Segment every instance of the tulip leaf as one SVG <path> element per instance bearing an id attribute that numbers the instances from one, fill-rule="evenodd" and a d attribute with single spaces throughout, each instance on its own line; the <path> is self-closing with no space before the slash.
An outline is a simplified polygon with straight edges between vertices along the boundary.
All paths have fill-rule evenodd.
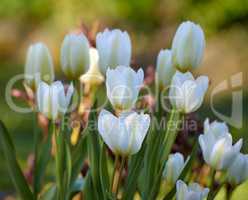
<path id="1" fill-rule="evenodd" d="M 99 198 L 96 195 L 93 184 L 91 172 L 90 170 L 87 174 L 85 182 L 85 187 L 83 188 L 83 192 L 84 196 L 83 196 L 85 200 L 95 200 Z"/>
<path id="2" fill-rule="evenodd" d="M 181 124 L 181 113 L 179 112 L 175 109 L 174 108 L 171 112 L 169 120 L 167 124 L 167 128 L 164 139 L 163 140 L 160 146 L 161 146 L 158 157 L 159 157 L 160 162 L 159 169 L 154 173 L 156 174 L 155 178 L 153 182 L 152 188 L 149 193 L 149 198 L 147 199 L 154 199 L 159 191 L 161 179 L 165 161 L 167 160 L 170 153 L 173 145 L 176 139 L 179 128 L 179 127 Z"/>
<path id="3" fill-rule="evenodd" d="M 106 149 L 106 147 L 104 143 L 102 145 L 100 160 L 100 177 L 102 189 L 104 197 L 104 199 L 107 199 L 107 194 L 109 191 L 110 184 L 109 182 L 109 178 L 107 162 Z"/>
<path id="4" fill-rule="evenodd" d="M 45 171 L 49 161 L 51 158 L 51 152 L 52 140 L 51 142 L 52 136 L 52 132 L 50 129 L 48 135 L 44 140 L 41 145 L 37 143 L 37 144 L 35 145 L 40 146 L 40 151 L 36 153 L 35 169 L 34 176 L 34 183 L 35 193 L 37 194 L 40 192 L 43 178 L 45 174 Z M 38 134 L 37 132 L 36 134 Z"/>
<path id="5" fill-rule="evenodd" d="M 65 169 L 65 182 L 64 180 L 65 186 L 65 190 L 67 193 L 65 194 L 69 195 L 70 187 L 71 180 L 72 164 L 70 147 L 68 143 L 65 143 L 65 157 L 66 165 L 64 171 Z"/>
<path id="6" fill-rule="evenodd" d="M 101 184 L 100 175 L 100 160 L 101 150 L 99 136 L 97 129 L 96 131 L 95 123 L 97 122 L 97 118 L 95 110 L 96 110 L 97 103 L 96 101 L 91 112 L 89 116 L 88 124 L 88 128 L 89 132 L 87 136 L 87 147 L 88 155 L 90 162 L 90 167 L 92 179 L 93 186 L 98 199 L 102 199 L 103 195 Z"/>
<path id="7" fill-rule="evenodd" d="M 123 200 L 132 200 L 136 191 L 137 186 L 138 178 L 140 174 L 141 168 L 143 167 L 144 163 L 144 157 L 146 146 L 145 142 L 142 146 L 141 150 L 135 155 L 132 157 L 129 163 L 128 169 L 128 175 L 127 179 L 125 183 L 123 196 Z"/>
<path id="8" fill-rule="evenodd" d="M 50 184 L 46 186 L 45 187 L 44 191 L 42 191 L 40 195 L 39 200 L 52 200 L 56 199 L 56 195 L 57 191 L 56 186 L 55 184 Z"/>
<path id="9" fill-rule="evenodd" d="M 84 160 L 86 156 L 87 152 L 87 141 L 85 136 L 83 135 L 84 136 L 80 137 L 79 141 L 74 150 L 72 153 L 72 167 L 71 182 L 71 186 L 79 174 L 83 166 Z M 86 135 L 86 131 L 85 131 L 82 133 Z"/>
<path id="10" fill-rule="evenodd" d="M 4 155 L 5 155 L 5 157 L 9 172 L 13 183 L 21 198 L 27 200 L 33 200 L 34 198 L 33 194 L 30 189 L 26 180 L 17 161 L 14 148 L 13 143 L 9 134 L 5 126 L 1 120 L 0 122 L 0 139 Z"/>

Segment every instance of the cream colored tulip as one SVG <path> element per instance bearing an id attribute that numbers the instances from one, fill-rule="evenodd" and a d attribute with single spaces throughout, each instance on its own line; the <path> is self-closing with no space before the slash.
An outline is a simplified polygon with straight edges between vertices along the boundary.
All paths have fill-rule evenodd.
<path id="1" fill-rule="evenodd" d="M 62 44 L 61 51 L 61 62 L 62 70 L 66 76 L 70 79 L 76 79 L 78 78 L 88 70 L 90 62 L 89 53 L 89 44 L 88 40 L 85 35 L 82 33 L 80 34 L 70 34 L 66 35 Z"/>
<path id="2" fill-rule="evenodd" d="M 49 83 L 53 82 L 54 78 L 54 69 L 53 64 L 52 57 L 46 45 L 42 43 L 35 43 L 29 47 L 26 60 L 24 76 L 26 84 L 33 89 L 36 89 L 41 81 L 45 81 L 45 82 Z"/>
<path id="3" fill-rule="evenodd" d="M 87 84 L 91 86 L 100 85 L 104 80 L 104 78 L 99 69 L 99 55 L 97 49 L 93 48 L 90 48 L 90 67 L 88 71 L 80 77 L 80 81 L 85 84 Z"/>

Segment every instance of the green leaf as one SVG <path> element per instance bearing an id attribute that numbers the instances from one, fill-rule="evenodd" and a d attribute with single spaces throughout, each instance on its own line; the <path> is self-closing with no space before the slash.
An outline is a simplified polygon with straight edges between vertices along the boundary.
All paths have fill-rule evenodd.
<path id="1" fill-rule="evenodd" d="M 104 199 L 107 199 L 107 193 L 109 192 L 110 184 L 108 171 L 107 160 L 106 151 L 106 147 L 104 143 L 102 145 L 100 160 L 100 175 L 101 185 L 104 197 Z"/>
<path id="2" fill-rule="evenodd" d="M 50 184 L 46 185 L 44 190 L 42 192 L 39 198 L 39 200 L 52 200 L 56 199 L 56 195 L 57 191 L 56 186 L 55 184 Z"/>
<path id="3" fill-rule="evenodd" d="M 88 156 L 90 161 L 90 165 L 92 180 L 94 186 L 95 192 L 96 194 L 97 192 L 97 196 L 100 197 L 99 190 L 101 187 L 99 170 L 100 150 L 99 139 L 97 134 L 96 131 L 91 131 L 88 136 L 87 138 Z"/>
<path id="4" fill-rule="evenodd" d="M 7 162 L 7 166 L 13 183 L 14 183 L 15 187 L 22 199 L 28 200 L 32 200 L 35 198 L 34 197 L 27 183 L 19 165 L 16 158 L 14 146 L 10 136 L 7 130 L 2 121 L 0 121 L 0 139 L 4 155 Z"/>
<path id="5" fill-rule="evenodd" d="M 100 176 L 100 160 L 101 150 L 99 136 L 98 132 L 96 129 L 95 124 L 97 123 L 97 119 L 96 112 L 91 112 L 89 117 L 88 124 L 88 128 L 87 128 L 89 132 L 87 136 L 87 147 L 88 155 L 90 162 L 90 167 L 92 179 L 93 184 L 97 199 L 102 199 L 104 195 L 102 190 Z M 97 103 L 96 101 L 93 107 L 93 110 L 95 110 Z"/>
<path id="6" fill-rule="evenodd" d="M 80 137 L 79 141 L 74 150 L 72 153 L 72 168 L 71 181 L 71 185 L 73 185 L 73 183 L 79 174 L 83 166 L 84 160 L 87 154 L 87 142 L 86 138 L 87 130 L 83 132 L 83 136 L 81 137 Z"/>
<path id="7" fill-rule="evenodd" d="M 89 171 L 86 177 L 85 186 L 83 190 L 83 196 L 85 200 L 96 200 L 97 198 L 97 196 L 96 196 L 93 184 L 92 178 L 91 171 Z"/>
<path id="8" fill-rule="evenodd" d="M 34 187 L 37 195 L 40 191 L 42 186 L 42 183 L 48 163 L 51 158 L 52 136 L 52 132 L 50 129 L 47 138 L 40 144 L 37 143 L 37 146 L 40 146 L 40 150 L 37 154 L 35 169 L 34 176 Z"/>
<path id="9" fill-rule="evenodd" d="M 161 179 L 165 161 L 167 160 L 170 153 L 173 145 L 176 139 L 178 131 L 182 121 L 181 118 L 181 113 L 179 112 L 175 109 L 174 108 L 171 112 L 169 120 L 167 124 L 167 128 L 164 140 L 163 141 L 161 144 L 159 153 L 158 157 L 159 156 L 160 165 L 158 171 L 154 173 L 156 174 L 155 178 L 153 182 L 152 188 L 149 193 L 149 198 L 147 199 L 154 199 L 159 191 Z"/>
<path id="10" fill-rule="evenodd" d="M 137 154 L 132 157 L 129 163 L 128 170 L 128 175 L 127 179 L 125 183 L 123 195 L 123 200 L 132 200 L 134 196 L 135 192 L 137 188 L 138 177 L 139 177 L 142 166 L 143 168 L 144 161 L 144 157 L 146 146 L 144 143 L 141 149 Z"/>
<path id="11" fill-rule="evenodd" d="M 66 156 L 65 161 L 66 161 L 65 172 L 65 190 L 68 191 L 70 191 L 71 176 L 72 172 L 72 165 L 71 154 L 70 147 L 68 143 L 65 143 L 65 158 Z M 67 193 L 67 195 L 69 195 L 68 192 Z"/>

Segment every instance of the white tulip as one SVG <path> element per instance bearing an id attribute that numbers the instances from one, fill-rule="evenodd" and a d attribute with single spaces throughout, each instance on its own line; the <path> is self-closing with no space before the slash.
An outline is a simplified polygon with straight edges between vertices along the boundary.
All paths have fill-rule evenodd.
<path id="1" fill-rule="evenodd" d="M 204 98 L 206 92 L 208 88 L 208 83 L 209 81 L 207 76 L 201 76 L 196 79 L 196 81 L 190 72 L 184 73 L 177 71 L 174 76 L 173 76 L 169 93 L 169 98 L 172 105 L 174 107 L 181 112 L 186 113 L 190 113 L 195 111 L 202 105 Z"/>
<path id="2" fill-rule="evenodd" d="M 160 87 L 163 86 L 169 86 L 171 82 L 172 78 L 176 71 L 173 65 L 172 60 L 172 55 L 171 50 L 165 49 L 167 50 L 161 50 L 158 55 L 157 60 L 156 74 L 156 78 L 157 82 Z"/>
<path id="3" fill-rule="evenodd" d="M 182 23 L 177 30 L 173 40 L 172 47 L 172 59 L 175 66 L 175 67 L 179 69 L 179 70 L 186 71 L 190 69 L 193 69 L 199 66 L 203 57 L 203 55 L 205 47 L 205 40 L 204 33 L 200 26 L 188 21 L 183 23 Z"/>
<path id="4" fill-rule="evenodd" d="M 131 41 L 129 36 L 127 32 L 126 31 L 122 32 L 121 30 L 117 29 L 111 30 L 105 29 L 104 32 L 98 33 L 96 37 L 96 46 L 99 52 L 99 64 L 101 72 L 101 73 L 105 75 L 107 69 L 110 68 L 115 68 L 120 65 L 129 66 L 131 61 Z"/>
<path id="5" fill-rule="evenodd" d="M 176 196 L 176 200 L 202 200 L 206 198 L 208 196 L 209 190 L 208 188 L 202 188 L 199 184 L 195 183 L 191 183 L 188 187 L 183 181 L 179 180 L 178 180 L 176 184 L 176 190 L 177 188 Z"/>
<path id="6" fill-rule="evenodd" d="M 247 155 L 240 153 L 239 153 L 235 160 L 228 169 L 227 171 L 228 173 L 228 181 L 232 184 L 236 185 L 240 184 L 248 179 L 248 155 Z"/>
<path id="7" fill-rule="evenodd" d="M 122 113 L 118 118 L 106 110 L 102 110 L 99 116 L 98 121 L 98 130 L 104 141 L 113 152 L 118 155 L 126 156 L 131 155 L 137 153 L 140 149 L 142 145 L 144 139 L 147 133 L 150 123 L 150 116 L 147 114 L 137 114 L 136 112 Z"/>
<path id="8" fill-rule="evenodd" d="M 165 178 L 166 182 L 170 184 L 170 185 L 174 185 L 179 177 L 185 165 L 184 158 L 182 154 L 180 153 L 176 153 L 174 154 L 170 154 L 165 166 L 163 173 L 163 177 Z"/>
<path id="9" fill-rule="evenodd" d="M 117 69 L 108 69 L 106 75 L 106 82 L 107 94 L 108 98 L 115 109 L 120 110 L 127 110 L 132 108 L 136 102 L 138 97 L 139 91 L 143 83 L 144 75 L 143 69 L 139 69 L 136 73 L 132 68 L 123 66 L 119 66 L 115 68 Z"/>
<path id="10" fill-rule="evenodd" d="M 88 71 L 80 77 L 80 81 L 85 84 L 88 84 L 92 86 L 101 84 L 104 80 L 104 78 L 99 69 L 99 55 L 97 49 L 93 48 L 90 48 L 90 67 Z"/>
<path id="11" fill-rule="evenodd" d="M 88 70 L 90 62 L 89 53 L 89 44 L 88 40 L 85 35 L 82 33 L 80 34 L 70 34 L 66 35 L 62 44 L 61 51 L 61 62 L 62 70 L 67 77 L 71 79 L 76 79 L 79 77 Z"/>
<path id="12" fill-rule="evenodd" d="M 55 120 L 65 114 L 70 103 L 71 99 L 74 89 L 72 83 L 67 90 L 67 91 L 66 95 L 63 84 L 59 81 L 57 81 L 49 85 L 44 82 L 40 82 L 40 83 L 37 90 L 37 100 L 38 110 L 42 113 L 48 118 L 54 120 Z"/>
<path id="13" fill-rule="evenodd" d="M 44 81 L 48 83 L 51 83 L 54 79 L 54 69 L 53 64 L 52 57 L 46 45 L 42 43 L 36 43 L 32 45 L 31 45 L 28 50 L 26 60 L 24 77 L 25 79 L 25 83 L 30 87 L 34 89 L 36 89 L 37 88 L 40 81 Z"/>
<path id="14" fill-rule="evenodd" d="M 233 163 L 235 158 L 239 153 L 240 150 L 242 146 L 242 139 L 241 139 L 234 145 L 232 145 L 232 137 L 228 130 L 227 126 L 224 123 L 214 122 L 210 124 L 208 119 L 206 119 L 204 123 L 204 134 L 200 135 L 199 137 L 199 141 L 205 162 L 215 169 L 218 170 L 225 170 Z"/>

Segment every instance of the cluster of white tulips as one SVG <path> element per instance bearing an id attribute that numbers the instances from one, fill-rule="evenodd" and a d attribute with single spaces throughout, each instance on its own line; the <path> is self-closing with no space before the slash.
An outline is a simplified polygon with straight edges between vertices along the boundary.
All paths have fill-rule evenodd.
<path id="1" fill-rule="evenodd" d="M 61 69 L 68 80 L 74 83 L 66 84 L 55 80 L 54 69 L 52 57 L 47 47 L 42 43 L 33 44 L 28 51 L 25 69 L 25 88 L 29 87 L 35 95 L 34 103 L 40 114 L 49 121 L 48 135 L 36 137 L 34 155 L 35 153 L 33 184 L 32 191 L 26 184 L 20 173 L 14 175 L 22 177 L 14 181 L 18 191 L 23 199 L 51 199 L 66 200 L 75 198 L 84 199 L 126 199 L 140 199 L 145 200 L 164 199 L 191 200 L 214 199 L 220 188 L 228 183 L 234 188 L 248 178 L 248 155 L 241 154 L 242 139 L 233 145 L 232 137 L 226 124 L 215 121 L 211 123 L 206 119 L 204 123 L 204 132 L 197 139 L 194 135 L 195 144 L 191 148 L 192 153 L 188 155 L 183 152 L 171 152 L 185 115 L 197 111 L 203 103 L 209 84 L 209 80 L 207 76 L 194 77 L 191 72 L 201 64 L 205 46 L 205 39 L 203 31 L 200 26 L 188 21 L 181 24 L 177 30 L 172 43 L 172 48 L 160 51 L 157 58 L 156 75 L 156 87 L 161 97 L 165 88 L 170 90 L 167 94 L 171 107 L 170 112 L 165 113 L 164 108 L 160 106 L 156 112 L 144 114 L 146 109 L 138 109 L 137 102 L 139 102 L 144 84 L 144 72 L 142 68 L 135 71 L 131 66 L 131 57 L 132 47 L 130 38 L 128 33 L 117 29 L 111 30 L 107 29 L 97 34 L 94 48 L 83 33 L 77 34 L 69 34 L 65 37 L 61 47 L 61 57 L 60 61 Z M 207 175 L 204 182 L 191 178 L 193 162 L 202 158 L 197 158 L 198 147 L 200 147 L 203 159 L 211 174 L 211 181 Z M 43 190 L 41 180 L 51 155 L 50 151 L 55 156 L 55 181 L 48 190 Z M 77 119 L 80 123 L 85 112 L 79 112 L 80 106 L 84 106 L 89 98 L 92 112 L 87 117 L 88 126 L 82 123 L 75 127 L 71 125 Z M 106 108 L 97 109 L 98 102 L 103 100 L 97 91 L 105 89 L 108 102 Z M 80 93 L 83 86 L 83 93 L 80 104 L 74 108 L 71 106 L 75 93 Z M 153 119 L 162 120 L 165 116 L 167 121 L 167 127 L 154 128 Z M 89 167 L 85 174 L 81 173 L 85 167 Z M 92 122 L 97 125 L 92 128 L 88 125 Z M 77 139 L 72 143 L 70 138 Z M 161 104 L 161 98 L 156 103 Z M 78 84 L 82 85 L 79 90 Z M 100 85 L 105 82 L 105 86 Z"/>

